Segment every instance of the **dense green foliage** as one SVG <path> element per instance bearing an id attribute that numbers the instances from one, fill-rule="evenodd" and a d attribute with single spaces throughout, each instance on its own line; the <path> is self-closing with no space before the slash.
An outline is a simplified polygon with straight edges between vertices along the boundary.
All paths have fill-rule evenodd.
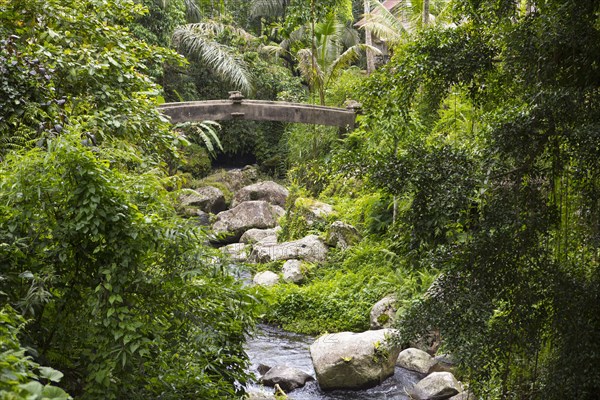
<path id="1" fill-rule="evenodd" d="M 327 226 L 336 218 L 355 225 L 363 239 L 349 248 L 332 250 L 323 264 L 303 264 L 305 279 L 299 284 L 281 284 L 258 292 L 266 301 L 264 320 L 305 333 L 368 329 L 370 306 L 392 292 L 399 301 L 399 327 L 404 343 L 435 330 L 441 333 L 443 349 L 459 360 L 462 376 L 478 396 L 497 399 L 595 399 L 599 390 L 600 297 L 600 135 L 600 6 L 597 1 L 403 1 L 404 25 L 380 26 L 398 37 L 391 61 L 368 78 L 357 66 L 360 34 L 351 27 L 363 10 L 363 1 L 280 0 L 230 1 L 36 0 L 0 1 L 0 299 L 9 305 L 0 312 L 0 393 L 11 398 L 69 398 L 65 391 L 82 398 L 234 398 L 242 395 L 247 363 L 242 344 L 255 316 L 255 299 L 226 273 L 212 250 L 204 246 L 205 232 L 177 216 L 171 189 L 195 183 L 210 171 L 212 159 L 227 165 L 258 162 L 264 170 L 287 178 L 292 190 L 279 239 L 292 240 L 310 233 L 326 237 Z M 365 111 L 357 131 L 344 136 L 332 128 L 239 121 L 224 124 L 218 134 L 213 124 L 185 124 L 173 129 L 155 108 L 161 101 L 225 98 L 235 88 L 243 88 L 249 98 L 310 102 L 341 106 L 349 100 L 360 100 Z M 334 205 L 336 213 L 328 218 L 311 221 L 296 198 L 314 198 Z M 255 267 L 279 271 L 281 262 Z"/>
<path id="2" fill-rule="evenodd" d="M 178 183 L 165 175 L 163 167 L 180 156 L 179 148 L 189 143 L 181 131 L 173 130 L 155 108 L 160 89 L 148 75 L 167 62 L 182 63 L 175 53 L 133 38 L 125 26 L 146 13 L 141 6 L 126 0 L 30 1 L 0 2 L 0 29 L 3 39 L 0 96 L 0 132 L 3 158 L 0 167 L 0 298 L 31 320 L 18 336 L 35 362 L 17 348 L 2 353 L 2 363 L 18 358 L 15 372 L 36 380 L 37 361 L 61 370 L 66 377 L 60 383 L 72 394 L 82 398 L 233 398 L 241 396 L 247 375 L 243 340 L 253 323 L 254 299 L 223 270 L 218 259 L 202 243 L 206 234 L 177 217 L 171 196 L 165 188 Z M 57 390 L 32 383 L 27 388 L 59 394 Z M 25 387 L 13 385 L 8 395 L 20 396 Z"/>
<path id="3" fill-rule="evenodd" d="M 396 294 L 401 286 L 401 300 L 407 300 L 423 292 L 431 283 L 435 275 L 424 270 L 414 270 L 406 267 L 396 254 L 388 250 L 390 243 L 364 239 L 359 245 L 333 255 L 325 265 L 317 265 L 305 264 L 306 283 L 301 285 L 293 284 L 279 285 L 273 289 L 265 290 L 267 300 L 270 305 L 266 319 L 279 324 L 286 329 L 298 332 L 317 334 L 329 332 L 352 331 L 356 332 L 368 330 L 370 310 L 375 303 L 387 295 Z M 407 304 L 400 303 L 401 309 Z"/>
<path id="4" fill-rule="evenodd" d="M 346 140 L 347 152 L 339 169 L 352 176 L 358 171 L 368 175 L 370 183 L 396 197 L 400 219 L 390 232 L 396 232 L 395 251 L 417 264 L 431 262 L 444 272 L 422 301 L 416 303 L 399 325 L 406 336 L 439 327 L 447 350 L 458 356 L 477 393 L 493 398 L 564 398 L 591 399 L 597 397 L 599 376 L 592 366 L 598 363 L 598 335 L 600 331 L 598 243 L 599 131 L 599 11 L 597 2 L 549 1 L 521 8 L 510 2 L 453 2 L 457 27 L 428 29 L 400 48 L 390 63 L 375 74 L 361 94 L 367 114 L 362 130 Z"/>
<path id="5" fill-rule="evenodd" d="M 31 357 L 26 355 L 27 349 L 20 344 L 18 334 L 25 324 L 23 317 L 16 312 L 13 308 L 7 305 L 0 312 L 0 391 L 0 397 L 7 400 L 44 399 L 67 400 L 71 398 L 65 391 L 51 384 L 53 382 L 59 382 L 64 377 L 62 373 L 49 367 L 43 367 L 33 361 Z M 44 384 L 39 381 L 49 382 Z"/>

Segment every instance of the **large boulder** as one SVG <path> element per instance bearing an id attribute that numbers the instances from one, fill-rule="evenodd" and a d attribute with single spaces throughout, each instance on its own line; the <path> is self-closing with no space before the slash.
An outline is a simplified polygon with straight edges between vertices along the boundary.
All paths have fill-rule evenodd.
<path id="1" fill-rule="evenodd" d="M 456 395 L 463 390 L 461 385 L 451 373 L 447 372 L 434 372 L 426 377 L 415 385 L 410 392 L 411 396 L 416 400 L 444 400 Z"/>
<path id="2" fill-rule="evenodd" d="M 218 170 L 202 180 L 210 185 L 212 183 L 223 187 L 230 192 L 235 192 L 239 190 L 243 187 L 251 184 L 257 181 L 258 177 L 258 171 L 256 167 L 252 166 L 246 166 L 240 169 Z"/>
<path id="3" fill-rule="evenodd" d="M 249 201 L 242 203 L 230 210 L 224 211 L 218 214 L 216 221 L 213 225 L 213 230 L 216 242 L 236 242 L 242 235 L 246 231 L 253 228 L 271 228 L 275 226 L 277 221 L 277 216 L 271 205 L 264 201 Z"/>
<path id="4" fill-rule="evenodd" d="M 306 221 L 310 224 L 320 221 L 324 221 L 334 214 L 334 208 L 329 204 L 312 199 L 300 197 L 296 199 L 294 203 L 294 207 L 295 213 L 299 213 L 305 217 Z"/>
<path id="5" fill-rule="evenodd" d="M 315 379 L 312 376 L 298 369 L 284 365 L 278 365 L 268 370 L 261 379 L 262 385 L 274 387 L 277 384 L 284 392 L 289 392 L 297 388 L 303 387 L 307 382 Z"/>
<path id="6" fill-rule="evenodd" d="M 235 195 L 231 206 L 235 206 L 240 203 L 245 201 L 262 200 L 266 201 L 272 204 L 284 207 L 288 196 L 289 192 L 286 188 L 272 181 L 263 181 L 241 188 Z"/>
<path id="7" fill-rule="evenodd" d="M 327 244 L 341 249 L 345 249 L 357 243 L 361 240 L 361 236 L 357 229 L 353 226 L 349 224 L 345 223 L 341 221 L 334 221 L 330 226 L 327 233 Z"/>
<path id="8" fill-rule="evenodd" d="M 395 320 L 396 316 L 397 309 L 396 300 L 393 296 L 388 296 L 375 303 L 370 312 L 370 325 L 371 329 L 377 329 L 388 328 L 392 326 Z"/>
<path id="9" fill-rule="evenodd" d="M 409 348 L 404 350 L 400 353 L 396 363 L 397 366 L 410 370 L 425 374 L 429 373 L 431 368 L 436 364 L 436 360 L 432 356 L 425 352 L 421 350 L 413 348 Z"/>
<path id="10" fill-rule="evenodd" d="M 346 389 L 357 390 L 376 386 L 394 374 L 395 362 L 400 351 L 399 347 L 389 344 L 388 340 L 393 334 L 393 330 L 387 330 L 368 331 L 361 333 L 344 332 L 322 336 L 310 346 L 310 352 L 318 383 L 323 390 Z"/>
<path id="11" fill-rule="evenodd" d="M 253 249 L 252 256 L 253 261 L 261 263 L 265 263 L 280 260 L 298 259 L 313 262 L 325 261 L 328 250 L 327 246 L 315 235 L 310 235 L 298 240 L 277 244 L 256 244 Z"/>
<path id="12" fill-rule="evenodd" d="M 210 186 L 207 186 L 198 188 L 192 191 L 190 189 L 180 196 L 180 203 L 184 206 L 191 206 L 196 207 L 205 212 L 216 214 L 227 209 L 224 194 L 220 189 Z"/>
<path id="13" fill-rule="evenodd" d="M 289 282 L 297 283 L 301 282 L 304 278 L 301 267 L 302 263 L 300 260 L 294 260 L 288 260 L 283 264 L 282 271 L 284 281 Z"/>
<path id="14" fill-rule="evenodd" d="M 251 229 L 245 232 L 240 238 L 241 243 L 251 244 L 256 243 L 268 237 L 275 237 L 275 244 L 277 240 L 277 232 L 281 229 L 278 227 L 274 228 L 268 229 Z"/>
<path id="15" fill-rule="evenodd" d="M 275 285 L 279 283 L 279 276 L 275 273 L 271 271 L 264 271 L 256 274 L 253 279 L 254 284 L 266 287 L 270 287 Z"/>

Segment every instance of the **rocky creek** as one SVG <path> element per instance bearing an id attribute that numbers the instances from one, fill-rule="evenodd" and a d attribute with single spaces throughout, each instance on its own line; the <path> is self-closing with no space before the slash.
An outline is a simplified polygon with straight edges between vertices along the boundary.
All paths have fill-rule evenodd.
<path id="1" fill-rule="evenodd" d="M 387 297 L 376 303 L 371 310 L 371 329 L 364 332 L 339 332 L 317 338 L 284 331 L 275 327 L 260 325 L 256 334 L 247 339 L 247 350 L 251 363 L 251 371 L 258 379 L 247 388 L 251 399 L 274 399 L 273 393 L 287 394 L 288 399 L 439 399 L 462 399 L 467 392 L 453 374 L 452 365 L 446 365 L 442 356 L 434 358 L 425 351 L 415 348 L 404 349 L 389 339 L 395 335 L 395 330 L 390 328 L 396 313 L 394 297 Z M 357 228 L 336 219 L 334 207 L 313 199 L 297 198 L 294 202 L 295 213 L 301 210 L 307 223 L 325 225 L 325 230 L 322 235 L 309 234 L 299 239 L 280 243 L 278 236 L 280 218 L 288 213 L 284 210 L 289 193 L 286 188 L 272 181 L 258 181 L 256 171 L 249 167 L 239 170 L 227 171 L 212 179 L 212 185 L 186 191 L 180 198 L 182 212 L 200 224 L 211 226 L 210 242 L 219 249 L 230 265 L 230 271 L 245 284 L 273 287 L 283 282 L 301 285 L 305 280 L 301 264 L 307 262 L 317 264 L 326 262 L 330 248 L 345 249 L 359 242 L 361 238 Z M 241 265 L 270 263 L 277 261 L 282 262 L 281 271 L 262 271 L 250 276 Z M 230 193 L 230 202 L 216 184 Z"/>
<path id="2" fill-rule="evenodd" d="M 256 376 L 260 376 L 258 369 L 261 364 L 270 366 L 279 365 L 287 365 L 300 369 L 315 378 L 315 374 L 308 347 L 315 341 L 315 337 L 288 332 L 268 325 L 259 325 L 257 335 L 248 339 L 247 346 L 247 352 L 252 363 L 251 370 Z M 307 382 L 304 387 L 296 389 L 288 394 L 289 400 L 329 400 L 376 399 L 380 400 L 387 399 L 403 400 L 411 398 L 407 396 L 404 388 L 413 386 L 425 375 L 396 366 L 395 374 L 380 385 L 373 388 L 359 391 L 339 390 L 324 392 L 320 389 L 316 381 Z M 252 396 L 264 395 L 266 399 L 271 398 L 274 389 L 254 383 L 247 387 Z"/>

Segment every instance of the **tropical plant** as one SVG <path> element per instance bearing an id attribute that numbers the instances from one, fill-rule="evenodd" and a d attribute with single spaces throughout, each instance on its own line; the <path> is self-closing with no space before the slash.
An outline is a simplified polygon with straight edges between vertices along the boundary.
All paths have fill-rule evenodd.
<path id="1" fill-rule="evenodd" d="M 334 15 L 328 15 L 325 20 L 314 25 L 314 31 L 306 27 L 302 27 L 296 31 L 296 34 L 291 36 L 295 43 L 284 41 L 278 46 L 266 46 L 262 48 L 267 53 L 279 54 L 283 51 L 293 51 L 293 44 L 303 43 L 309 45 L 295 51 L 295 57 L 299 70 L 311 89 L 317 93 L 320 103 L 325 106 L 326 98 L 326 91 L 336 78 L 340 76 L 344 69 L 351 65 L 368 46 L 358 43 L 358 33 L 346 24 L 341 22 Z M 379 52 L 376 48 L 369 47 L 370 51 Z"/>
<path id="2" fill-rule="evenodd" d="M 147 398 L 233 398 L 242 396 L 247 360 L 243 350 L 244 336 L 252 325 L 254 300 L 225 272 L 210 250 L 202 246 L 204 233 L 177 217 L 167 186 L 173 181 L 162 171 L 166 160 L 178 156 L 183 138 L 173 130 L 156 108 L 161 90 L 149 77 L 150 66 L 183 60 L 174 52 L 136 40 L 122 23 L 130 23 L 146 11 L 139 4 L 128 0 L 27 0 L 16 2 L 0 1 L 0 34 L 6 38 L 5 66 L 0 66 L 0 134 L 4 142 L 0 167 L 0 299 L 32 320 L 20 333 L 22 347 L 31 348 L 32 363 L 39 360 L 64 372 L 62 383 L 73 395 L 84 399 Z M 18 359 L 20 371 L 34 366 Z"/>
<path id="3" fill-rule="evenodd" d="M 407 40 L 408 36 L 424 26 L 445 23 L 449 17 L 448 0 L 439 0 L 432 2 L 428 0 L 407 1 L 403 0 L 390 9 L 377 0 L 365 0 L 365 10 L 371 10 L 364 14 L 361 29 L 368 30 L 375 36 L 387 42 L 392 46 Z"/>
<path id="4" fill-rule="evenodd" d="M 363 104 L 369 112 L 363 122 L 368 131 L 357 132 L 347 139 L 346 168 L 360 178 L 368 175 L 375 186 L 402 199 L 394 249 L 416 265 L 428 263 L 439 266 L 443 274 L 420 301 L 415 301 L 398 326 L 405 338 L 439 327 L 446 349 L 457 357 L 476 395 L 488 398 L 595 399 L 599 380 L 597 369 L 576 367 L 598 363 L 599 302 L 598 225 L 598 134 L 598 69 L 593 62 L 599 55 L 598 2 L 552 1 L 537 3 L 533 10 L 505 1 L 479 2 L 453 2 L 457 27 L 434 27 L 416 33 L 379 72 L 375 72 L 363 92 Z M 467 120 L 461 123 L 461 107 Z"/>
<path id="5" fill-rule="evenodd" d="M 291 0 L 252 0 L 250 15 L 254 18 L 261 17 L 281 17 L 285 16 L 285 11 Z"/>
<path id="6" fill-rule="evenodd" d="M 63 390 L 56 386 L 64 376 L 61 372 L 49 367 L 44 367 L 33 361 L 31 356 L 27 355 L 28 350 L 21 345 L 18 338 L 19 333 L 25 328 L 26 320 L 7 304 L 0 311 L 0 368 L 3 372 L 0 376 L 0 398 L 7 400 L 45 399 L 52 400 L 68 400 L 72 398 Z"/>
<path id="7" fill-rule="evenodd" d="M 208 21 L 179 26 L 173 34 L 173 44 L 180 51 L 194 60 L 200 61 L 208 68 L 215 72 L 220 78 L 246 93 L 252 92 L 252 81 L 251 74 L 247 65 L 233 47 L 219 43 L 218 38 L 225 34 L 235 35 L 245 40 L 252 40 L 252 36 L 242 29 L 216 21 Z"/>

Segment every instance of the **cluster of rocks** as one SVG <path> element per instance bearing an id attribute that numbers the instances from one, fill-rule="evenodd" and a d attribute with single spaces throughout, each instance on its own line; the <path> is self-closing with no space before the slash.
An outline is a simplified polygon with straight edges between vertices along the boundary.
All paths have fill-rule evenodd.
<path id="1" fill-rule="evenodd" d="M 359 333 L 343 332 L 321 336 L 309 347 L 317 382 L 323 391 L 338 390 L 356 390 L 367 389 L 378 385 L 395 373 L 395 368 L 399 367 L 422 374 L 422 379 L 412 387 L 406 387 L 405 391 L 415 400 L 437 399 L 441 400 L 448 399 L 455 400 L 474 399 L 473 395 L 463 389 L 462 385 L 453 375 L 454 364 L 448 356 L 433 357 L 426 352 L 415 348 L 410 348 L 400 351 L 400 346 L 392 339 L 396 333 L 393 329 L 379 329 Z M 278 365 L 271 368 L 263 366 L 258 368 L 262 376 L 259 381 L 264 385 L 274 387 L 287 393 L 303 386 L 314 378 L 305 372 L 287 365 Z"/>
<path id="2" fill-rule="evenodd" d="M 447 355 L 443 355 L 434 357 L 422 350 L 414 348 L 409 348 L 404 350 L 400 353 L 396 362 L 397 366 L 426 375 L 414 387 L 408 390 L 412 398 L 417 400 L 436 399 L 449 399 L 458 400 L 463 398 L 464 394 L 469 394 L 464 389 L 461 383 L 457 380 L 453 374 L 454 370 L 454 364 L 451 358 Z"/>
<path id="3" fill-rule="evenodd" d="M 180 203 L 187 215 L 198 218 L 199 223 L 206 224 L 211 221 L 211 242 L 221 247 L 221 251 L 235 262 L 260 263 L 269 263 L 275 261 L 285 261 L 280 274 L 270 271 L 258 272 L 253 279 L 256 285 L 271 286 L 283 281 L 299 283 L 303 280 L 306 263 L 317 263 L 325 261 L 329 246 L 344 248 L 361 239 L 358 231 L 353 227 L 341 221 L 336 221 L 329 226 L 325 241 L 316 235 L 309 235 L 298 240 L 279 243 L 276 235 L 280 229 L 278 221 L 285 213 L 284 207 L 290 194 L 286 188 L 272 181 L 248 182 L 256 179 L 257 174 L 249 172 L 252 168 L 247 167 L 241 170 L 227 171 L 232 177 L 221 173 L 219 183 L 224 185 L 234 193 L 229 209 L 223 191 L 216 187 L 206 186 L 193 190 L 187 190 L 180 197 Z M 302 209 L 308 223 L 324 221 L 335 213 L 331 205 L 311 199 L 297 198 L 293 209 Z"/>
<path id="4" fill-rule="evenodd" d="M 254 285 L 273 286 L 281 281 L 299 283 L 305 279 L 306 264 L 325 261 L 330 245 L 344 249 L 360 240 L 360 235 L 354 227 L 341 221 L 336 221 L 329 225 L 325 241 L 315 235 L 309 235 L 298 240 L 279 243 L 277 236 L 279 229 L 278 219 L 284 215 L 289 193 L 286 188 L 272 181 L 256 182 L 257 173 L 248 168 L 231 171 L 221 177 L 221 181 L 233 194 L 229 209 L 224 193 L 217 187 L 207 186 L 185 192 L 180 198 L 180 202 L 187 215 L 196 217 L 201 224 L 208 225 L 212 222 L 212 242 L 220 246 L 222 252 L 235 262 L 264 263 L 284 261 L 281 272 L 263 271 L 253 277 Z M 434 357 L 421 349 L 409 348 L 402 351 L 398 344 L 390 338 L 396 333 L 391 327 L 397 310 L 395 297 L 388 296 L 374 305 L 370 314 L 371 330 L 361 333 L 341 332 L 320 337 L 309 348 L 318 384 L 323 390 L 346 389 L 357 390 L 376 386 L 394 374 L 396 366 L 423 374 L 423 379 L 407 390 L 414 399 L 460 399 L 464 395 L 462 386 L 453 375 L 453 365 L 447 356 Z M 301 387 L 314 378 L 305 372 L 286 365 L 261 368 L 261 383 L 287 393 Z M 334 211 L 331 205 L 310 199 L 300 198 L 295 201 L 293 209 L 302 209 L 303 216 L 309 225 L 331 219 Z M 432 352 L 436 351 L 430 347 L 424 349 Z"/>
<path id="5" fill-rule="evenodd" d="M 400 352 L 396 361 L 396 366 L 423 374 L 424 378 L 413 387 L 407 391 L 413 399 L 421 400 L 430 399 L 451 399 L 458 400 L 467 395 L 474 400 L 474 397 L 463 390 L 461 383 L 454 376 L 455 369 L 453 359 L 448 355 L 433 356 L 439 347 L 439 333 L 434 332 L 414 344 L 421 348 L 410 347 Z M 371 309 L 370 318 L 371 329 L 385 330 L 394 324 L 397 310 L 397 303 L 394 296 L 387 296 L 375 304 Z"/>

